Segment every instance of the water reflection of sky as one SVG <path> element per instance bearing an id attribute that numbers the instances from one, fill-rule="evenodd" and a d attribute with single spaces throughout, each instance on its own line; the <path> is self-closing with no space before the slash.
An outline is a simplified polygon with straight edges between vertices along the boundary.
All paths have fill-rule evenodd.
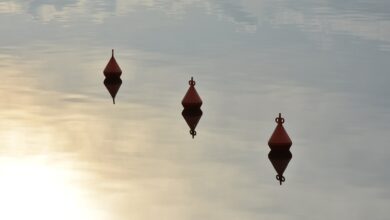
<path id="1" fill-rule="evenodd" d="M 153 219 L 157 216 L 162 219 L 327 219 L 331 218 L 364 219 L 386 219 L 390 180 L 387 176 L 386 162 L 390 155 L 387 149 L 390 115 L 388 98 L 390 23 L 388 2 L 383 0 L 350 2 L 326 1 L 236 1 L 208 0 L 170 1 L 137 0 L 132 1 L 46 1 L 0 1 L 0 65 L 2 73 L 0 120 L 0 205 L 9 210 L 25 209 L 25 213 L 16 215 L 13 211 L 0 212 L 0 219 L 62 219 Z M 286 181 L 281 188 L 274 178 L 276 174 L 267 157 L 269 150 L 266 144 L 275 126 L 274 119 L 280 111 L 286 118 L 285 126 L 293 142 L 292 150 L 293 157 L 285 173 Z M 197 82 L 197 89 L 203 100 L 203 115 L 197 128 L 197 135 L 193 141 L 182 117 L 180 101 L 187 88 L 187 82 L 192 74 Z M 110 55 L 111 48 L 115 48 L 117 60 L 123 71 L 122 82 L 114 107 L 103 84 L 102 71 Z M 33 205 L 37 200 L 53 211 Z M 26 199 L 19 204 L 15 198 Z M 68 196 L 58 192 L 69 192 Z"/>

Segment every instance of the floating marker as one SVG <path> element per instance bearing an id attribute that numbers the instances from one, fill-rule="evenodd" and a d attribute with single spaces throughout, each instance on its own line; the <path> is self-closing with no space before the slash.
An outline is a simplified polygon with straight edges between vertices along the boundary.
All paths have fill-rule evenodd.
<path id="1" fill-rule="evenodd" d="M 273 133 L 268 142 L 268 144 L 272 151 L 273 150 L 289 150 L 292 144 L 292 142 L 284 128 L 282 124 L 283 124 L 285 120 L 281 117 L 281 113 L 279 113 L 279 117 L 276 118 L 275 121 L 277 124 L 277 125 Z"/>
<path id="2" fill-rule="evenodd" d="M 190 87 L 189 88 L 182 101 L 182 104 L 185 109 L 198 109 L 201 107 L 202 103 L 202 101 L 195 88 L 195 84 L 196 84 L 192 76 L 191 79 L 189 82 Z"/>
<path id="3" fill-rule="evenodd" d="M 121 68 L 120 68 L 115 59 L 114 54 L 114 49 L 112 49 L 112 57 L 110 59 L 103 72 L 106 78 L 118 77 L 119 78 L 121 76 L 122 72 Z"/>

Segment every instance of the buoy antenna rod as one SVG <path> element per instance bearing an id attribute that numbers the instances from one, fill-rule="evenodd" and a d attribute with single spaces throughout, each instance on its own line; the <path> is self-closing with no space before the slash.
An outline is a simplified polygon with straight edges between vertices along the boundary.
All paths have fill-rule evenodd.
<path id="1" fill-rule="evenodd" d="M 195 82 L 193 79 L 193 78 L 192 76 L 190 81 L 189 82 L 190 87 L 191 86 L 195 86 L 196 83 Z"/>
<path id="2" fill-rule="evenodd" d="M 283 120 L 285 119 L 281 117 L 281 113 L 279 113 L 278 118 L 275 118 L 275 122 L 279 124 L 283 124 L 285 120 Z"/>

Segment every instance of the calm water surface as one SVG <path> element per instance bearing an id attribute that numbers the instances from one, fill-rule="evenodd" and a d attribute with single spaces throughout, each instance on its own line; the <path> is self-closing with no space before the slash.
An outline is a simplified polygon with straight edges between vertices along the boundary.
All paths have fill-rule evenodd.
<path id="1" fill-rule="evenodd" d="M 388 219 L 390 199 L 389 157 L 390 96 L 390 3 L 386 0 L 337 1 L 205 0 L 170 1 L 166 0 L 122 0 L 110 1 L 70 0 L 53 2 L 44 0 L 22 1 L 0 0 L 0 69 L 2 78 L 0 87 L 0 219 L 11 220 L 39 219 L 80 220 L 136 219 L 141 220 L 164 219 L 174 220 L 221 219 Z M 285 127 L 294 143 L 291 149 L 293 156 L 284 174 L 286 180 L 281 187 L 275 177 L 276 173 L 268 157 L 269 149 L 267 142 L 275 126 L 274 119 L 280 111 L 286 119 Z M 181 114 L 181 102 L 192 75 L 197 82 L 196 87 L 203 100 L 203 115 L 196 129 L 197 135 L 192 139 L 187 125 Z M 117 95 L 115 106 L 103 83 L 103 71 L 113 48 L 122 72 L 123 83 Z"/>

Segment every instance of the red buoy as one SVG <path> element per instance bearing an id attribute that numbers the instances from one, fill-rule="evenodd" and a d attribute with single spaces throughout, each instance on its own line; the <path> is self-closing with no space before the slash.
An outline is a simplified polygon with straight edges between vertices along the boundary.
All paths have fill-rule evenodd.
<path id="1" fill-rule="evenodd" d="M 277 125 L 273 133 L 268 142 L 268 144 L 272 151 L 273 150 L 287 150 L 291 148 L 292 142 L 284 128 L 282 124 L 283 124 L 285 120 L 281 117 L 281 113 L 279 113 L 279 117 L 275 119 L 275 121 L 277 124 Z"/>
<path id="2" fill-rule="evenodd" d="M 292 155 L 290 151 L 288 150 L 271 150 L 269 154 L 268 153 L 268 157 L 272 164 L 276 172 L 277 172 L 276 179 L 279 181 L 280 185 L 285 181 L 285 176 L 284 178 L 283 174 L 287 167 L 292 157 Z"/>
<path id="3" fill-rule="evenodd" d="M 201 107 L 202 103 L 202 101 L 196 90 L 194 86 L 196 84 L 192 76 L 191 79 L 189 82 L 190 87 L 184 97 L 182 101 L 182 104 L 185 109 L 198 109 Z"/>
<path id="4" fill-rule="evenodd" d="M 114 57 L 114 51 L 112 48 L 112 57 L 110 59 L 103 72 L 106 78 L 107 77 L 120 77 L 122 73 L 122 71 L 118 64 L 117 63 Z"/>
<path id="5" fill-rule="evenodd" d="M 199 109 L 185 109 L 182 111 L 182 115 L 190 128 L 190 133 L 192 136 L 193 139 L 196 134 L 197 134 L 195 130 L 196 127 L 199 122 L 201 117 L 202 117 L 202 111 Z"/>

